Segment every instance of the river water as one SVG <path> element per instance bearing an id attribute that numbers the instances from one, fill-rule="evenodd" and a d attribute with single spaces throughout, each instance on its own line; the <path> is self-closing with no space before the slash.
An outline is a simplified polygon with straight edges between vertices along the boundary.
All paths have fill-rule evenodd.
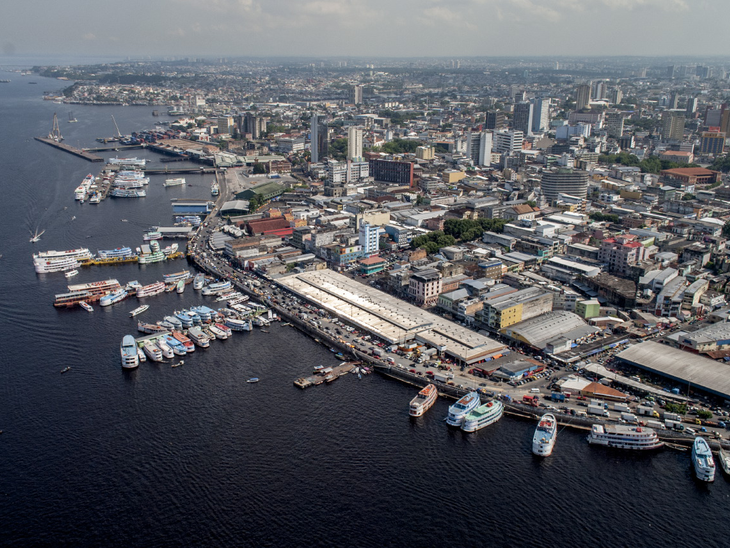
<path id="1" fill-rule="evenodd" d="M 534 423 L 508 417 L 471 436 L 447 428 L 443 422 L 449 402 L 440 400 L 424 418 L 410 420 L 406 409 L 415 389 L 373 374 L 360 380 L 349 375 L 332 384 L 300 391 L 291 382 L 317 365 L 338 363 L 329 351 L 289 326 L 273 325 L 268 332 L 238 333 L 186 358 L 184 367 L 145 363 L 132 373 L 120 370 L 118 348 L 123 335 L 137 332 L 128 312 L 137 306 L 135 299 L 92 312 L 53 309 L 53 295 L 65 291 L 66 280 L 61 274 L 35 275 L 30 254 L 40 250 L 88 247 L 93 250 L 142 244 L 142 232 L 154 223 L 171 224 L 170 198 L 208 198 L 211 176 L 185 176 L 192 186 L 163 188 L 164 176 L 153 176 L 146 199 L 108 200 L 98 205 L 75 203 L 72 192 L 88 172 L 96 174 L 101 167 L 32 140 L 49 132 L 54 111 L 58 112 L 62 132 L 71 145 L 93 146 L 95 137 L 114 135 L 113 114 L 123 133 L 153 127 L 152 107 L 81 107 L 41 101 L 41 91 L 63 88 L 64 82 L 0 72 L 13 82 L 0 85 L 0 179 L 3 217 L 0 244 L 0 430 L 0 546 L 454 546 L 728 546 L 730 485 L 720 473 L 712 486 L 694 481 L 688 453 L 666 450 L 649 455 L 612 452 L 588 446 L 583 432 L 561 430 L 553 456 L 540 461 L 529 452 Z M 181 260 L 171 264 L 84 268 L 73 284 L 110 278 L 150 283 L 187 265 Z M 183 306 L 212 301 L 190 290 L 147 299 L 152 308 L 140 318 L 154 321 Z M 30 234 L 37 230 L 47 230 L 38 244 L 29 243 Z M 154 160 L 153 167 L 163 167 L 155 153 L 132 151 Z M 257 385 L 244 382 L 253 375 L 262 379 Z M 79 123 L 67 122 L 70 109 Z"/>

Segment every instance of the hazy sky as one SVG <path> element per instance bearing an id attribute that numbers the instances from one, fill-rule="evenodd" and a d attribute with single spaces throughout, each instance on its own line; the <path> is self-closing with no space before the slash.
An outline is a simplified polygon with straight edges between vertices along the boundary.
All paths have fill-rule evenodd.
<path id="1" fill-rule="evenodd" d="M 728 27 L 730 20 L 730 0 L 143 0 L 124 0 L 111 3 L 106 0 L 5 0 L 0 21 L 0 42 L 4 54 L 141 55 L 159 56 L 186 55 L 266 56 L 271 55 L 433 56 L 530 55 L 730 55 Z"/>

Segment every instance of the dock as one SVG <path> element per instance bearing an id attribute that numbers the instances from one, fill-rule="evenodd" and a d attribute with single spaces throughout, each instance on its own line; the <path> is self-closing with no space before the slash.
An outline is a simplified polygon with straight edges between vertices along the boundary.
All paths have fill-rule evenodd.
<path id="1" fill-rule="evenodd" d="M 300 377 L 294 381 L 294 385 L 302 389 L 308 388 L 312 386 L 316 386 L 325 383 L 329 383 L 351 372 L 355 364 L 351 362 L 344 362 L 336 366 L 324 368 L 325 374 L 318 373 L 307 377 Z"/>
<path id="2" fill-rule="evenodd" d="M 98 147 L 90 147 L 83 149 L 86 152 L 92 152 L 115 151 L 120 151 L 130 149 L 135 149 L 146 148 L 146 144 L 122 145 L 119 144 L 115 145 L 110 145 Z"/>
<path id="3" fill-rule="evenodd" d="M 105 160 L 101 157 L 96 155 L 55 140 L 44 137 L 35 137 L 36 140 L 80 157 L 88 161 L 95 162 L 102 162 Z"/>

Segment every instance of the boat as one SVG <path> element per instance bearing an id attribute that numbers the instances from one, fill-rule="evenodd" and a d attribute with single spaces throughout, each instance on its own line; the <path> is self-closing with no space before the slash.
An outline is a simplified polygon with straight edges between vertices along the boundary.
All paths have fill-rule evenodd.
<path id="1" fill-rule="evenodd" d="M 148 245 L 143 245 L 138 258 L 138 264 L 149 264 L 164 261 L 167 257 L 163 251 L 161 250 L 157 241 L 153 241 Z"/>
<path id="2" fill-rule="evenodd" d="M 139 363 L 139 357 L 137 351 L 136 343 L 134 337 L 131 335 L 124 335 L 120 348 L 121 358 L 121 364 L 124 369 L 132 369 L 138 367 Z"/>
<path id="3" fill-rule="evenodd" d="M 436 386 L 432 384 L 429 384 L 418 393 L 416 397 L 411 400 L 409 408 L 409 415 L 415 417 L 421 416 L 432 407 L 438 396 L 438 392 Z"/>
<path id="4" fill-rule="evenodd" d="M 157 339 L 155 344 L 160 350 L 164 358 L 171 359 L 175 356 L 172 348 L 168 345 L 163 336 L 162 338 Z"/>
<path id="5" fill-rule="evenodd" d="M 148 340 L 144 342 L 143 346 L 143 350 L 146 355 L 153 361 L 158 362 L 162 361 L 163 357 L 162 352 L 153 342 Z"/>
<path id="6" fill-rule="evenodd" d="M 74 276 L 78 275 L 79 271 L 76 269 L 72 270 L 65 273 L 65 277 L 68 278 L 74 277 Z"/>
<path id="7" fill-rule="evenodd" d="M 218 196 L 220 193 L 220 188 L 218 184 L 214 182 L 211 185 L 211 195 L 214 196 Z"/>
<path id="8" fill-rule="evenodd" d="M 136 308 L 130 312 L 130 317 L 134 317 L 144 312 L 149 309 L 149 305 L 143 305 Z"/>
<path id="9" fill-rule="evenodd" d="M 45 232 L 45 230 L 39 232 L 36 230 L 32 237 L 30 239 L 30 243 L 37 243 Z"/>
<path id="10" fill-rule="evenodd" d="M 79 304 L 82 308 L 88 312 L 92 312 L 94 311 L 93 307 L 86 302 L 84 301 L 80 301 Z"/>
<path id="11" fill-rule="evenodd" d="M 157 295 L 165 291 L 165 286 L 164 282 L 158 282 L 160 281 L 154 283 L 143 286 L 136 291 L 137 298 L 143 298 Z"/>
<path id="12" fill-rule="evenodd" d="M 259 378 L 255 377 L 254 377 L 247 379 L 247 383 L 255 383 L 259 382 Z"/>
<path id="13" fill-rule="evenodd" d="M 226 281 L 224 282 L 220 282 L 212 283 L 202 289 L 202 294 L 207 296 L 216 294 L 222 291 L 225 291 L 231 289 L 232 285 L 230 281 Z"/>
<path id="14" fill-rule="evenodd" d="M 193 289 L 198 290 L 202 289 L 205 283 L 205 278 L 204 274 L 200 273 L 195 276 L 193 283 Z"/>
<path id="15" fill-rule="evenodd" d="M 712 453 L 708 443 L 703 437 L 697 436 L 694 441 L 692 448 L 692 459 L 697 479 L 706 482 L 714 482 L 716 469 Z"/>
<path id="16" fill-rule="evenodd" d="M 37 259 L 50 260 L 63 259 L 71 257 L 81 260 L 87 260 L 92 258 L 91 254 L 88 248 L 80 248 L 76 249 L 60 251 L 51 250 L 34 254 L 32 258 Z"/>
<path id="17" fill-rule="evenodd" d="M 162 239 L 163 236 L 161 232 L 157 231 L 150 231 L 144 234 L 143 235 L 143 240 L 146 241 L 152 241 Z"/>
<path id="18" fill-rule="evenodd" d="M 612 448 L 635 450 L 654 450 L 662 447 L 664 443 L 659 440 L 656 431 L 650 428 L 640 426 L 618 425 L 606 425 L 594 424 L 588 437 L 588 443 L 595 445 L 600 445 Z"/>
<path id="19" fill-rule="evenodd" d="M 133 256 L 133 250 L 129 247 L 122 247 L 109 250 L 98 250 L 98 257 L 102 259 L 114 259 L 112 258 L 124 259 Z"/>
<path id="20" fill-rule="evenodd" d="M 208 348 L 210 344 L 209 338 L 205 335 L 200 327 L 195 326 L 188 329 L 188 336 L 194 343 L 202 348 Z"/>
<path id="21" fill-rule="evenodd" d="M 720 463 L 722 471 L 727 475 L 730 475 L 730 455 L 723 449 L 722 445 L 722 441 L 717 442 L 719 446 L 718 455 L 718 460 Z"/>
<path id="22" fill-rule="evenodd" d="M 214 326 L 219 330 L 225 334 L 225 337 L 221 337 L 223 338 L 227 338 L 232 336 L 232 329 L 227 326 L 221 323 L 215 323 Z"/>
<path id="23" fill-rule="evenodd" d="M 123 300 L 127 297 L 128 293 L 125 289 L 121 289 L 103 296 L 99 301 L 100 307 L 109 306 L 117 303 Z"/>
<path id="24" fill-rule="evenodd" d="M 185 178 L 169 178 L 171 179 L 166 179 L 164 183 L 163 184 L 164 187 L 183 186 L 187 183 L 186 182 Z"/>
<path id="25" fill-rule="evenodd" d="M 80 265 L 79 261 L 73 257 L 64 258 L 49 260 L 34 258 L 34 268 L 36 272 L 40 274 L 45 273 L 65 272 L 77 269 Z"/>
<path id="26" fill-rule="evenodd" d="M 182 343 L 187 353 L 195 352 L 195 346 L 193 342 L 187 337 L 178 331 L 173 331 L 172 336 L 181 343 Z"/>
<path id="27" fill-rule="evenodd" d="M 557 420 L 553 414 L 547 413 L 541 417 L 533 436 L 532 453 L 538 456 L 550 456 L 553 450 L 557 434 Z"/>
<path id="28" fill-rule="evenodd" d="M 68 122 L 71 123 L 76 123 L 78 120 L 74 117 L 73 112 L 70 111 L 69 113 L 69 117 Z"/>
<path id="29" fill-rule="evenodd" d="M 163 338 L 167 344 L 171 347 L 175 355 L 185 355 L 187 352 L 185 346 L 179 341 L 171 335 L 164 335 Z"/>
<path id="30" fill-rule="evenodd" d="M 108 163 L 112 165 L 125 166 L 144 167 L 146 164 L 146 160 L 137 158 L 119 158 L 115 157 L 108 160 Z"/>
<path id="31" fill-rule="evenodd" d="M 121 198 L 137 198 L 146 197 L 146 192 L 144 189 L 128 188 L 115 188 L 108 194 L 112 197 Z"/>
<path id="32" fill-rule="evenodd" d="M 171 283 L 176 282 L 180 280 L 187 280 L 190 276 L 190 271 L 186 270 L 170 274 L 163 274 L 163 279 L 165 283 Z"/>
<path id="33" fill-rule="evenodd" d="M 139 361 L 140 362 L 146 362 L 147 358 L 145 354 L 141 348 L 139 347 L 137 347 L 137 353 Z"/>
<path id="34" fill-rule="evenodd" d="M 178 281 L 176 287 L 176 291 L 178 294 L 182 294 L 184 292 L 185 288 L 185 280 L 182 279 Z"/>
<path id="35" fill-rule="evenodd" d="M 465 416 L 461 428 L 464 432 L 474 432 L 492 424 L 497 421 L 502 417 L 504 406 L 500 400 L 492 400 L 474 409 Z"/>
<path id="36" fill-rule="evenodd" d="M 234 331 L 251 331 L 252 329 L 251 320 L 241 320 L 234 318 L 228 317 L 225 321 L 225 325 Z"/>
<path id="37" fill-rule="evenodd" d="M 227 339 L 229 336 L 226 331 L 223 330 L 219 328 L 216 324 L 211 324 L 208 328 L 210 332 L 214 335 L 216 339 Z"/>
<path id="38" fill-rule="evenodd" d="M 177 329 L 181 329 L 183 327 L 182 323 L 178 317 L 174 316 L 166 316 L 162 319 L 166 322 L 172 325 L 173 325 L 173 327 Z"/>
<path id="39" fill-rule="evenodd" d="M 68 290 L 73 292 L 82 291 L 91 291 L 91 292 L 103 294 L 120 289 L 120 284 L 117 279 L 109 279 L 105 280 L 80 284 L 68 285 Z"/>
<path id="40" fill-rule="evenodd" d="M 180 360 L 180 361 L 171 365 L 171 367 L 178 367 L 184 364 L 184 360 Z"/>
<path id="41" fill-rule="evenodd" d="M 65 368 L 61 370 L 61 374 L 63 374 L 71 370 L 71 368 L 72 367 L 69 366 L 65 367 Z"/>
<path id="42" fill-rule="evenodd" d="M 475 391 L 468 393 L 460 398 L 458 401 L 449 407 L 448 414 L 446 420 L 447 424 L 452 426 L 461 427 L 466 416 L 480 404 L 480 399 L 479 394 Z"/>
<path id="43" fill-rule="evenodd" d="M 143 321 L 138 321 L 137 327 L 138 331 L 148 334 L 160 333 L 164 333 L 168 331 L 168 328 L 156 324 L 141 322 Z"/>

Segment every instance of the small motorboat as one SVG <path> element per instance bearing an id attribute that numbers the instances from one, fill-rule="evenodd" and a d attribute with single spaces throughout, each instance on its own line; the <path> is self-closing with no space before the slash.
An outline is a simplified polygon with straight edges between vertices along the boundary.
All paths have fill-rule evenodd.
<path id="1" fill-rule="evenodd" d="M 70 371 L 71 367 L 69 366 L 67 366 L 67 367 L 62 370 L 61 369 L 61 374 L 63 374 L 69 371 Z"/>
<path id="2" fill-rule="evenodd" d="M 88 312 L 93 312 L 94 310 L 92 306 L 86 302 L 84 301 L 80 301 L 79 304 L 82 308 Z"/>
<path id="3" fill-rule="evenodd" d="M 180 361 L 171 365 L 171 367 L 176 367 L 180 366 L 184 364 L 184 360 L 180 360 Z"/>
<path id="4" fill-rule="evenodd" d="M 75 276 L 79 274 L 79 271 L 75 269 L 66 272 L 65 275 L 66 278 L 70 278 Z"/>
<path id="5" fill-rule="evenodd" d="M 249 379 L 248 378 L 247 383 L 255 383 L 259 382 L 259 378 L 255 377 L 253 377 Z"/>

